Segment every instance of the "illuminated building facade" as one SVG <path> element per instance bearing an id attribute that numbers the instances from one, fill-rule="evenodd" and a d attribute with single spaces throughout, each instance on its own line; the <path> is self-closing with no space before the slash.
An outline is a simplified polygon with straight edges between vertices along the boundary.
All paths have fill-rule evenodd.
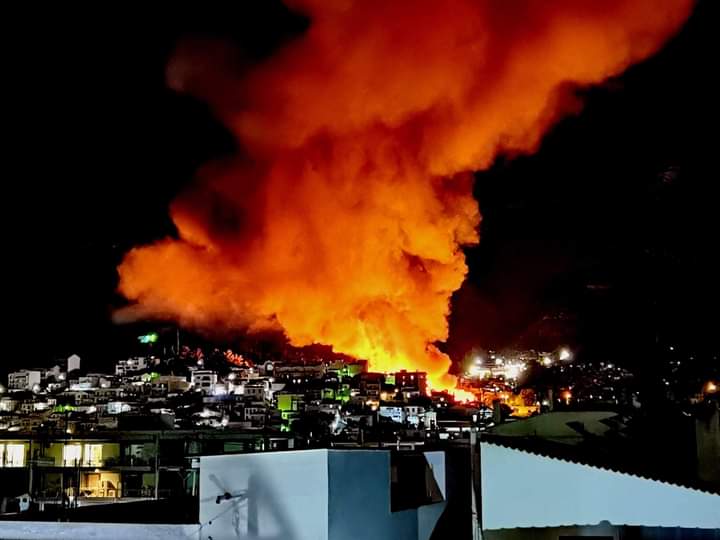
<path id="1" fill-rule="evenodd" d="M 395 385 L 397 390 L 404 393 L 417 393 L 421 395 L 427 395 L 427 376 L 425 372 L 400 370 L 400 371 L 395 373 Z"/>

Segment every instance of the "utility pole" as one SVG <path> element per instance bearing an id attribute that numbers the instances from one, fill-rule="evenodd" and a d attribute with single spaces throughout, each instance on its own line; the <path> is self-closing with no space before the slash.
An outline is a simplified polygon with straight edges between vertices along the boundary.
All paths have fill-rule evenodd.
<path id="1" fill-rule="evenodd" d="M 64 406 L 65 420 L 63 438 L 63 445 L 61 459 L 61 467 L 62 465 L 61 474 L 61 491 L 60 495 L 61 497 L 63 511 L 66 507 L 65 478 L 66 457 L 67 453 L 68 425 L 68 420 L 69 410 L 66 405 Z"/>
<path id="2" fill-rule="evenodd" d="M 159 435 L 156 434 L 155 439 L 156 439 L 155 458 L 155 478 L 154 495 L 154 499 L 158 501 L 159 495 Z"/>
<path id="3" fill-rule="evenodd" d="M 75 462 L 76 466 L 75 473 L 75 481 L 74 492 L 73 509 L 78 507 L 80 492 L 81 476 L 80 465 L 81 467 L 80 459 L 76 459 Z"/>
<path id="4" fill-rule="evenodd" d="M 33 454 L 33 447 L 32 449 L 33 442 L 32 437 L 29 442 L 29 473 L 28 488 L 28 492 L 32 500 L 33 494 L 33 475 L 34 471 Z"/>

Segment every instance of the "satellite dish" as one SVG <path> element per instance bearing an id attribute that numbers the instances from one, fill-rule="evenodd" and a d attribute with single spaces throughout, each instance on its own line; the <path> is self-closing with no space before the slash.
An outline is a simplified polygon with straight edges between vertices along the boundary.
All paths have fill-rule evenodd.
<path id="1" fill-rule="evenodd" d="M 234 493 L 230 490 L 218 479 L 216 475 L 212 474 L 208 478 L 218 487 L 218 494 L 204 499 L 200 502 L 208 502 L 214 500 L 216 504 L 220 504 L 223 502 L 233 500 L 239 502 L 247 499 L 247 490 L 236 491 Z"/>

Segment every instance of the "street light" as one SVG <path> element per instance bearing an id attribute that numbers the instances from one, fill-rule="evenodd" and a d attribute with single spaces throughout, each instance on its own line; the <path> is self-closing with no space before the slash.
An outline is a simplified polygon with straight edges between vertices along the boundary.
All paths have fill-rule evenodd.
<path id="1" fill-rule="evenodd" d="M 517 379 L 519 375 L 521 370 L 520 366 L 519 366 L 515 364 L 508 366 L 506 370 L 506 375 L 511 379 Z"/>
<path id="2" fill-rule="evenodd" d="M 469 372 L 471 376 L 479 376 L 483 371 L 483 370 L 480 366 L 476 365 L 470 368 Z"/>
<path id="3" fill-rule="evenodd" d="M 567 348 L 564 348 L 560 350 L 559 355 L 559 359 L 562 360 L 569 360 L 573 357 L 571 353 Z"/>

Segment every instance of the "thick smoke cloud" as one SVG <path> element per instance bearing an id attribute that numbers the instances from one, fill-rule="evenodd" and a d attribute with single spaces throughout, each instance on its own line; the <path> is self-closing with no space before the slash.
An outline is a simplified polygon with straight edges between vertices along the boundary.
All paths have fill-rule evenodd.
<path id="1" fill-rule="evenodd" d="M 226 44 L 184 44 L 168 68 L 170 85 L 206 100 L 237 138 L 239 154 L 201 169 L 194 185 L 179 196 L 170 209 L 180 237 L 130 250 L 120 267 L 120 291 L 133 303 L 124 316 L 174 318 L 185 326 L 208 329 L 280 328 L 294 344 L 325 343 L 342 352 L 369 359 L 373 370 L 425 369 L 434 388 L 455 386 L 447 371 L 451 361 L 432 344 L 447 339 L 450 298 L 467 273 L 462 247 L 478 242 L 479 210 L 472 196 L 472 171 L 488 167 L 497 155 L 534 152 L 544 132 L 561 116 L 579 110 L 575 88 L 600 83 L 655 52 L 682 24 L 692 8 L 691 0 L 558 0 L 554 1 L 434 0 L 293 1 L 291 7 L 310 16 L 310 29 L 263 64 L 249 68 Z"/>

